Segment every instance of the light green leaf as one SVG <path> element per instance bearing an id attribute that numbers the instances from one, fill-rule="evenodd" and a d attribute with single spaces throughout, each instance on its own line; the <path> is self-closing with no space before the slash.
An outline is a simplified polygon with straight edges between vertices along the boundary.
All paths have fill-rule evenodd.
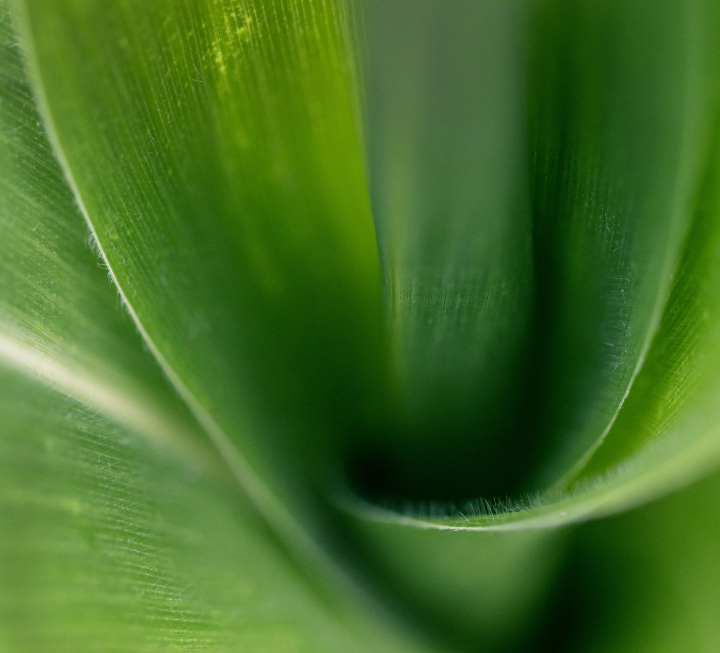
<path id="1" fill-rule="evenodd" d="M 238 446 L 251 467 L 237 461 L 240 477 L 259 475 L 300 512 L 308 511 L 308 485 L 322 485 L 334 450 L 333 440 L 376 419 L 384 377 L 379 265 L 363 170 L 344 2 L 321 2 L 75 2 L 61 3 L 32 0 L 25 3 L 25 30 L 46 118 L 74 191 L 131 315 L 167 375 L 228 460 L 238 459 Z"/>
<path id="2" fill-rule="evenodd" d="M 155 362 L 146 353 L 132 323 L 119 308 L 119 302 L 105 270 L 100 267 L 82 219 L 46 139 L 28 87 L 17 40 L 10 27 L 8 10 L 3 2 L 1 12 L 0 85 L 0 223 L 2 227 L 0 249 L 0 363 L 47 382 L 93 406 L 123 420 L 126 425 L 175 446 L 185 447 L 197 455 L 200 444 L 188 422 L 193 422 L 163 378 Z"/>
<path id="3" fill-rule="evenodd" d="M 0 524 L 0 651 L 165 651 L 169 650 L 286 652 L 393 651 L 423 650 L 389 630 L 377 616 L 371 621 L 362 615 L 362 603 L 319 595 L 256 515 L 251 505 L 222 477 L 218 479 L 199 466 L 181 461 L 167 451 L 90 409 L 27 378 L 0 367 Z"/>
<path id="4" fill-rule="evenodd" d="M 0 288 L 0 643 L 0 651 L 158 651 L 162 650 L 255 651 L 419 651 L 427 649 L 391 622 L 381 610 L 334 572 L 332 590 L 327 583 L 328 566 L 309 566 L 306 554 L 301 570 L 261 517 L 160 371 L 122 307 L 89 242 L 87 228 L 47 142 L 25 78 L 21 56 L 5 4 L 0 5 L 0 194 Z"/>
<path id="5" fill-rule="evenodd" d="M 593 638 L 567 636 L 544 648 L 577 650 L 702 647 L 714 637 L 710 617 L 716 591 L 698 585 L 715 529 L 692 526 L 684 498 L 646 508 L 636 528 L 623 516 L 569 529 L 563 526 L 629 509 L 691 482 L 720 463 L 720 313 L 720 159 L 720 10 L 712 0 L 573 3 L 569 0 L 504 3 L 368 0 L 361 12 L 368 56 L 358 92 L 350 0 L 17 1 L 19 27 L 42 120 L 33 107 L 17 46 L 3 13 L 0 96 L 0 256 L 0 518 L 0 650 L 163 650 L 175 648 L 324 651 L 423 649 L 357 588 L 370 587 L 436 638 L 468 650 L 523 650 L 535 645 L 561 564 L 570 575 L 561 587 L 579 588 L 590 616 L 598 574 L 629 604 L 665 578 L 676 588 L 648 599 L 638 624 L 625 624 L 600 600 L 598 609 L 621 625 L 612 631 L 583 620 Z M 659 628 L 678 595 L 700 626 Z M 680 524 L 667 544 L 646 544 L 643 527 L 656 534 L 673 518 Z M 649 558 L 637 574 L 625 553 L 635 543 Z M 682 550 L 684 575 L 665 572 L 673 548 Z M 380 248 L 378 256 L 366 178 L 363 126 L 367 137 L 367 168 Z M 683 546 L 681 530 L 698 535 L 697 545 Z M 597 556 L 593 542 L 607 537 L 608 550 Z M 84 229 L 103 262 L 98 268 Z M 41 121 L 60 161 L 54 163 Z"/>
<path id="6" fill-rule="evenodd" d="M 17 43 L 4 8 L 3 19 L 3 102 L 0 108 L 4 146 L 0 161 L 3 187 L 1 213 L 3 228 L 0 268 L 4 281 L 0 310 L 0 359 L 5 365 L 35 377 L 153 439 L 165 441 L 171 448 L 184 451 L 186 456 L 204 459 L 217 468 L 216 452 L 190 412 L 165 379 L 155 360 L 146 350 L 131 320 L 119 309 L 121 302 L 107 277 L 108 271 L 93 252 L 94 242 L 50 149 L 28 87 Z M 235 476 L 240 476 L 255 504 L 302 557 L 318 558 L 317 549 L 297 523 L 252 472 L 239 455 L 227 460 Z"/>

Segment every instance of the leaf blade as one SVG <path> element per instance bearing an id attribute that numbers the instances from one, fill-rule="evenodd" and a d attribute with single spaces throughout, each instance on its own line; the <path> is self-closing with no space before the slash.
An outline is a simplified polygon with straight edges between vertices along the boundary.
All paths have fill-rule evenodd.
<path id="1" fill-rule="evenodd" d="M 384 387 L 381 358 L 383 350 L 376 248 L 364 184 L 345 49 L 344 3 L 267 4 L 167 6 L 73 3 L 61 8 L 34 1 L 26 3 L 42 86 L 66 166 L 114 276 L 148 344 L 179 391 L 229 460 L 249 457 L 250 467 L 301 511 L 309 509 L 307 483 L 296 470 L 323 454 L 318 439 L 333 447 L 333 436 L 375 409 L 377 386 Z M 79 71 L 91 61 L 93 81 Z"/>

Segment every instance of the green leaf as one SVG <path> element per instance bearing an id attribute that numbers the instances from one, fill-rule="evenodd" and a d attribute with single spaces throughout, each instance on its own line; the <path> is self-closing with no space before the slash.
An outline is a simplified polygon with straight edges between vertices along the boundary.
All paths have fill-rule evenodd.
<path id="1" fill-rule="evenodd" d="M 362 602 L 319 595 L 256 515 L 254 509 L 225 478 L 178 459 L 170 452 L 85 406 L 12 371 L 0 367 L 0 522 L 4 526 L 0 549 L 0 651 L 160 651 L 180 649 L 215 651 L 402 651 L 423 650 L 387 629 L 380 618 L 369 621 L 362 614 Z"/>
<path id="2" fill-rule="evenodd" d="M 720 455 L 720 440 L 717 425 L 720 418 L 716 399 L 720 386 L 720 300 L 717 261 L 720 254 L 720 131 L 716 127 L 711 162 L 696 201 L 696 215 L 674 283 L 664 317 L 646 362 L 624 407 L 604 442 L 574 481 L 575 485 L 582 485 L 610 470 L 626 468 L 625 475 L 642 470 L 655 476 L 656 493 L 672 489 L 714 468 Z M 653 473 L 653 465 L 661 468 Z"/>
<path id="3" fill-rule="evenodd" d="M 718 522 L 715 516 L 720 508 L 720 477 L 716 473 L 691 487 L 659 501 L 621 515 L 584 524 L 576 534 L 560 589 L 554 618 L 548 622 L 549 639 L 542 650 L 594 653 L 609 651 L 620 653 L 668 653 L 676 651 L 713 651 L 720 636 L 717 616 L 720 606 L 720 569 L 717 556 Z"/>
<path id="4" fill-rule="evenodd" d="M 0 95 L 0 222 L 3 231 L 0 246 L 0 364 L 37 377 L 99 409 L 123 420 L 128 426 L 175 446 L 187 447 L 197 455 L 199 443 L 182 405 L 169 389 L 154 361 L 146 354 L 130 320 L 120 311 L 117 296 L 92 250 L 93 244 L 47 141 L 27 83 L 17 40 L 10 26 L 9 9 L 1 5 Z"/>
<path id="5" fill-rule="evenodd" d="M 355 90 L 344 2 L 232 2 L 179 4 L 172 2 L 51 2 L 32 0 L 25 3 L 25 31 L 45 115 L 75 194 L 131 315 L 166 374 L 228 460 L 237 459 L 239 447 L 254 472 L 241 462 L 239 476 L 258 475 L 301 512 L 307 509 L 308 484 L 323 485 L 336 439 L 374 419 L 381 402 L 376 394 L 387 385 L 381 368 L 384 355 L 378 258 L 366 189 L 357 118 Z"/>
<path id="6" fill-rule="evenodd" d="M 692 216 L 693 204 L 707 158 L 707 144 L 718 103 L 707 90 L 712 87 L 717 57 L 712 41 L 717 22 L 711 2 L 632 3 L 608 2 L 588 4 L 548 1 L 537 6 L 531 73 L 531 137 L 534 172 L 535 246 L 538 281 L 539 322 L 536 330 L 539 355 L 534 378 L 549 380 L 538 391 L 540 440 L 547 467 L 540 474 L 546 483 L 559 479 L 560 488 L 579 471 L 610 429 L 642 366 L 660 322 Z"/>
<path id="7" fill-rule="evenodd" d="M 559 529 L 526 529 L 519 532 L 474 532 L 470 529 L 454 528 L 445 530 L 418 528 L 412 519 L 363 520 L 350 515 L 343 524 L 349 541 L 366 567 L 366 576 L 380 589 L 393 598 L 411 623 L 451 643 L 460 650 L 506 651 L 527 650 L 547 615 L 547 598 L 555 586 L 557 574 L 561 571 L 568 543 L 568 531 Z"/>
<path id="8" fill-rule="evenodd" d="M 16 39 L 10 27 L 8 10 L 3 9 L 3 101 L 0 112 L 4 145 L 1 155 L 3 193 L 0 208 L 3 227 L 1 273 L 4 280 L 0 310 L 0 358 L 7 366 L 29 374 L 153 439 L 161 440 L 190 458 L 214 459 L 216 455 L 205 434 L 183 402 L 168 383 L 127 315 L 118 310 L 121 302 L 108 277 L 108 269 L 91 250 L 95 246 L 45 136 L 28 87 Z M 226 459 L 236 477 L 241 477 L 254 503 L 294 549 L 304 557 L 317 558 L 317 549 L 294 519 L 257 478 L 241 456 Z"/>
<path id="9" fill-rule="evenodd" d="M 426 649 L 321 560 L 311 567 L 306 554 L 301 569 L 255 509 L 258 496 L 248 498 L 161 372 L 123 308 L 88 238 L 87 228 L 46 139 L 25 78 L 23 63 L 6 5 L 0 5 L 0 204 L 0 288 L 0 573 L 0 651 L 157 651 L 170 649 L 276 651 L 420 651 Z"/>
<path id="10" fill-rule="evenodd" d="M 455 606 L 443 619 L 477 644 L 493 640 L 484 624 L 492 624 L 501 633 L 503 623 L 491 611 L 501 605 L 509 631 L 540 617 L 534 602 L 546 597 L 551 584 L 529 571 L 547 564 L 576 538 L 560 526 L 628 509 L 688 484 L 717 467 L 720 457 L 717 398 L 720 380 L 720 319 L 716 262 L 720 253 L 720 186 L 717 131 L 720 16 L 712 3 L 663 5 L 663 15 L 624 5 L 539 4 L 533 27 L 534 88 L 530 106 L 536 155 L 535 243 L 538 317 L 533 336 L 541 353 L 531 363 L 531 381 L 540 406 L 531 433 L 541 444 L 526 442 L 529 451 L 546 450 L 538 478 L 563 479 L 553 487 L 515 500 L 489 497 L 466 501 L 417 503 L 400 496 L 372 505 L 350 497 L 343 502 L 355 533 L 394 589 L 421 612 L 442 614 L 443 606 Z M 463 553 L 464 543 L 443 532 L 477 530 L 472 554 Z M 433 570 L 449 558 L 474 561 L 467 566 L 439 576 Z M 502 562 L 505 590 L 484 596 Z M 609 333 L 621 350 L 600 346 Z M 602 542 L 604 522 L 588 528 Z M 592 647 L 593 637 L 586 638 L 589 650 L 615 650 L 614 645 Z M 439 530 L 408 532 L 402 526 Z M 589 597 L 593 588 L 589 579 L 584 590 Z M 506 644 L 511 638 L 505 633 L 497 637 Z M 604 612 L 596 620 L 606 629 Z M 624 572 L 615 571 L 618 587 Z M 606 621 L 615 624 L 616 611 Z"/>
<path id="11" fill-rule="evenodd" d="M 678 595 L 690 606 L 683 615 L 711 614 L 716 590 L 701 587 L 702 563 L 716 534 L 688 521 L 706 489 L 644 509 L 636 527 L 624 516 L 570 529 L 562 526 L 625 510 L 689 483 L 719 465 L 720 302 L 716 263 L 720 252 L 720 10 L 712 0 L 573 3 L 569 0 L 497 3 L 369 0 L 364 9 L 368 57 L 358 94 L 350 5 L 343 0 L 228 0 L 175 3 L 16 0 L 36 100 L 60 164 L 54 163 L 23 73 L 18 48 L 3 12 L 0 94 L 0 255 L 0 517 L 8 532 L 0 541 L 0 648 L 34 650 L 92 649 L 423 650 L 357 587 L 369 587 L 421 629 L 459 649 L 506 650 L 544 646 L 538 636 L 563 562 L 565 591 L 578 592 L 583 637 L 568 631 L 546 649 L 675 650 L 713 640 L 711 617 L 687 628 L 664 625 Z M 626 623 L 592 591 L 600 578 L 624 607 L 645 600 L 637 623 Z M 365 171 L 360 99 L 366 99 L 367 167 L 380 248 L 378 256 Z M 679 524 L 667 543 L 648 544 L 643 528 L 659 535 L 673 519 Z M 673 550 L 682 551 L 680 574 L 666 572 Z M 347 491 L 341 470 L 349 461 L 353 491 Z M 328 508 L 327 494 L 336 488 L 337 513 Z M 632 546 L 648 556 L 637 570 Z M 692 547 L 682 543 L 683 532 L 698 535 Z M 676 590 L 653 592 L 665 578 Z"/>
<path id="12" fill-rule="evenodd" d="M 525 148 L 526 134 L 526 3 L 440 2 L 433 0 L 370 0 L 360 5 L 361 43 L 366 58 L 362 77 L 365 89 L 370 187 L 385 279 L 394 371 L 398 382 L 398 415 L 379 432 L 362 436 L 354 463 L 355 483 L 367 494 L 438 500 L 498 492 L 523 473 L 524 445 L 513 447 L 507 416 L 521 388 L 519 378 L 530 319 L 532 282 L 531 221 Z M 409 528 L 405 523 L 352 521 L 343 523 L 374 582 L 404 605 L 409 617 L 469 650 L 494 650 L 527 644 L 539 616 L 538 603 L 546 593 L 562 553 L 562 538 L 551 532 L 450 534 Z"/>
<path id="13" fill-rule="evenodd" d="M 438 2 L 434 0 L 370 0 L 361 4 L 367 59 L 363 75 L 367 98 L 366 121 L 371 194 L 387 289 L 387 308 L 391 331 L 393 364 L 399 385 L 400 418 L 380 434 L 366 458 L 386 457 L 386 491 L 433 499 L 506 491 L 509 478 L 519 474 L 523 448 L 507 444 L 514 436 L 507 415 L 520 388 L 519 376 L 528 333 L 532 283 L 531 221 L 526 153 L 526 2 Z"/>
<path id="14" fill-rule="evenodd" d="M 549 326 L 539 322 L 534 338 L 549 337 L 544 355 L 555 359 L 532 382 L 547 380 L 548 393 L 558 392 L 557 404 L 541 391 L 543 418 L 535 434 L 556 462 L 539 468 L 550 479 L 552 469 L 564 469 L 562 482 L 520 500 L 499 500 L 492 497 L 434 507 L 434 514 L 401 501 L 386 502 L 391 512 L 375 511 L 376 518 L 453 528 L 471 527 L 513 530 L 557 525 L 627 508 L 694 480 L 717 464 L 714 408 L 711 403 L 718 368 L 714 313 L 718 307 L 712 263 L 717 255 L 717 142 L 713 135 L 720 108 L 718 89 L 720 15 L 713 3 L 666 5 L 647 22 L 639 6 L 574 6 L 550 2 L 539 5 L 533 29 L 534 88 L 531 97 L 537 187 L 536 245 L 539 299 L 549 299 L 547 284 L 556 283 Z M 558 426 L 574 412 L 580 420 L 573 429 Z M 610 332 L 621 345 L 616 354 L 609 353 Z M 655 56 L 660 47 L 678 56 Z M 593 397 L 582 397 L 592 387 Z"/>

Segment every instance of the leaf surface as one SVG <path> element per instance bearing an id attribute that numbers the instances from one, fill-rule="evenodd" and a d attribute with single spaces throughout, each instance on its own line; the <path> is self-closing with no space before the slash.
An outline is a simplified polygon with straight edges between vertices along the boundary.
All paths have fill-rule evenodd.
<path id="1" fill-rule="evenodd" d="M 0 370 L 0 519 L 3 535 L 0 545 L 0 651 L 164 651 L 178 648 L 205 651 L 369 651 L 419 651 L 428 649 L 387 626 L 381 613 L 364 615 L 364 603 L 321 593 L 301 574 L 275 538 L 232 484 L 178 458 L 148 440 L 75 401 L 3 366 Z"/>
<path id="2" fill-rule="evenodd" d="M 538 274 L 537 358 L 532 374 L 539 410 L 534 429 L 543 463 L 538 473 L 538 486 L 556 481 L 561 489 L 582 467 L 609 432 L 645 360 L 659 326 L 693 216 L 694 204 L 707 160 L 707 147 L 718 106 L 713 94 L 717 55 L 713 42 L 717 23 L 711 2 L 673 2 L 664 4 L 607 2 L 587 4 L 549 1 L 538 4 L 533 31 L 530 80 L 531 150 L 534 175 L 535 251 Z"/>
<path id="3" fill-rule="evenodd" d="M 360 502 L 351 497 L 342 505 L 355 515 L 354 527 L 374 542 L 373 554 L 404 581 L 403 589 L 420 602 L 441 594 L 433 574 L 407 565 L 389 552 L 405 548 L 388 543 L 403 538 L 400 525 L 445 531 L 477 530 L 477 551 L 488 545 L 484 538 L 493 531 L 510 535 L 503 547 L 513 550 L 513 537 L 526 538 L 532 530 L 553 529 L 556 539 L 549 549 L 557 553 L 571 537 L 560 527 L 629 509 L 689 484 L 717 467 L 720 457 L 717 403 L 720 341 L 717 263 L 720 259 L 718 149 L 716 122 L 718 118 L 717 34 L 720 18 L 713 3 L 688 6 L 691 31 L 686 32 L 687 23 L 676 22 L 677 35 L 692 43 L 693 75 L 685 91 L 693 94 L 702 111 L 691 114 L 693 157 L 703 157 L 703 162 L 694 164 L 696 172 L 684 179 L 683 221 L 690 223 L 678 246 L 677 261 L 664 277 L 650 264 L 657 251 L 646 250 L 641 263 L 630 266 L 648 297 L 663 295 L 658 286 L 649 287 L 664 278 L 669 285 L 657 327 L 649 328 L 653 338 L 617 416 L 612 418 L 602 441 L 594 444 L 584 462 L 565 474 L 564 483 L 516 500 L 484 498 L 452 502 L 415 502 L 396 498 L 373 504 Z M 603 210 L 588 200 L 598 197 L 589 192 L 572 197 L 579 214 L 556 214 L 555 220 L 578 220 L 580 233 L 587 228 L 591 233 L 572 241 L 578 230 L 568 229 L 567 242 L 594 247 L 605 242 L 598 230 L 612 205 L 609 198 Z M 580 335 L 583 322 L 579 315 L 602 297 L 587 288 L 568 305 Z M 610 271 L 587 253 L 563 277 L 569 284 L 582 269 L 590 276 L 590 260 L 600 277 Z M 572 154 L 572 147 L 589 147 L 602 132 L 591 131 L 585 140 L 568 141 L 564 157 L 580 166 L 580 153 Z M 439 533 L 431 547 L 443 548 L 447 556 L 462 547 L 451 536 Z M 576 48 L 587 48 L 586 56 L 597 56 L 592 40 L 579 33 Z M 572 194 L 578 179 L 564 176 L 559 192 Z M 638 207 L 631 220 L 646 216 L 645 230 L 653 227 L 652 214 Z M 583 84 L 592 85 L 594 67 L 583 64 Z M 612 300 L 606 305 L 608 322 L 598 322 L 593 329 L 623 317 L 610 311 Z M 641 180 L 644 174 L 638 165 L 622 183 Z M 655 203 L 656 181 L 648 169 L 645 180 L 654 190 L 647 196 Z M 647 138 L 659 147 L 671 130 Z M 616 7 L 612 15 L 620 22 L 633 16 Z M 651 101 L 632 94 L 622 96 L 623 108 L 633 100 Z M 529 545 L 523 555 L 530 560 L 542 548 Z M 633 319 L 650 319 L 651 311 L 640 310 Z M 647 148 L 638 146 L 638 160 L 646 161 Z M 363 523 L 363 519 L 386 523 L 385 529 Z M 607 124 L 608 139 L 622 124 Z M 586 177 L 584 183 L 600 183 L 602 175 Z M 563 16 L 559 4 L 551 18 L 559 21 Z M 405 545 L 410 549 L 414 536 L 405 533 Z M 432 541 L 433 536 L 425 531 L 415 537 Z M 563 86 L 569 79 L 560 76 L 555 81 Z M 601 534 L 603 525 L 587 527 Z M 592 347 L 587 331 L 583 346 Z M 597 165 L 604 163 L 604 155 L 593 159 Z M 645 235 L 634 241 L 645 246 Z M 634 54 L 631 65 L 636 65 L 640 55 Z M 548 142 L 555 143 L 553 134 L 547 133 Z M 612 135 L 627 144 L 626 136 Z M 577 87 L 569 87 L 567 93 L 578 92 Z M 591 33 L 598 25 L 587 23 Z M 518 582 L 532 583 L 518 575 Z M 652 169 L 658 162 L 648 158 Z M 540 38 L 551 39 L 545 31 Z"/>
<path id="4" fill-rule="evenodd" d="M 0 6 L 0 180 L 0 278 L 0 553 L 0 651 L 156 651 L 172 649 L 274 651 L 423 651 L 428 646 L 411 638 L 368 599 L 340 580 L 345 596 L 329 588 L 318 568 L 299 567 L 264 521 L 162 373 L 134 327 L 89 242 L 87 227 L 53 156 L 28 87 L 21 54 L 5 3 Z"/>
<path id="5" fill-rule="evenodd" d="M 503 629 L 493 609 L 500 608 L 511 631 L 539 614 L 536 602 L 549 591 L 536 567 L 547 569 L 572 538 L 562 526 L 627 509 L 691 482 L 718 465 L 716 355 L 716 281 L 710 268 L 719 255 L 714 237 L 717 216 L 714 130 L 717 117 L 718 15 L 712 3 L 669 3 L 658 9 L 644 4 L 543 2 L 533 5 L 529 28 L 529 164 L 532 172 L 533 250 L 524 252 L 517 232 L 506 248 L 492 239 L 491 221 L 503 214 L 484 214 L 467 223 L 495 247 L 500 264 L 533 256 L 534 310 L 526 392 L 516 389 L 514 411 L 521 411 L 520 436 L 500 439 L 516 458 L 537 459 L 531 494 L 512 498 L 493 490 L 471 501 L 459 490 L 416 498 L 406 479 L 369 496 L 374 503 L 345 499 L 354 532 L 396 593 L 477 642 L 493 640 L 484 623 Z M 413 390 L 418 398 L 438 381 L 453 393 L 452 370 L 470 361 L 480 369 L 489 362 L 469 355 L 460 362 L 432 355 L 462 341 L 462 327 L 448 319 L 440 326 L 414 327 L 412 320 L 449 313 L 445 306 L 425 300 L 414 281 L 432 273 L 445 284 L 444 274 L 470 274 L 488 261 L 488 254 L 467 260 L 447 255 L 446 242 L 462 251 L 474 242 L 466 230 L 452 232 L 454 197 L 438 180 L 448 179 L 456 191 L 471 170 L 461 148 L 447 146 L 460 165 L 453 169 L 451 156 L 421 156 L 433 138 L 446 145 L 447 131 L 457 130 L 456 144 L 474 146 L 478 135 L 454 114 L 453 76 L 443 56 L 467 47 L 458 78 L 467 83 L 478 43 L 461 39 L 476 6 L 457 2 L 450 11 L 439 3 L 421 3 L 413 13 L 400 2 L 369 4 L 379 17 L 370 18 L 368 104 L 371 181 L 386 272 L 405 278 L 417 301 L 397 302 L 397 314 L 407 311 L 395 347 L 416 347 L 406 366 L 426 366 Z M 495 451 L 481 449 L 489 437 L 481 424 L 465 435 L 480 449 L 464 463 L 482 477 L 487 459 L 499 467 L 510 492 L 523 469 L 504 468 Z M 464 450 L 449 422 L 433 425 L 435 442 L 462 474 Z M 483 62 L 510 86 L 525 78 L 502 59 Z M 498 120 L 485 113 L 485 147 L 490 152 Z M 492 600 L 482 594 L 501 567 L 505 593 L 495 588 Z M 444 559 L 464 559 L 470 567 L 436 574 Z M 476 313 L 475 336 L 492 323 L 486 314 Z M 518 129 L 519 118 L 508 101 L 503 118 Z M 517 332 L 506 328 L 507 339 L 494 337 L 496 355 Z M 447 478 L 440 472 L 429 482 L 447 491 Z M 476 182 L 470 197 L 480 205 L 484 187 Z M 434 470 L 418 467 L 411 452 L 404 463 L 431 476 Z M 459 532 L 477 530 L 468 551 Z M 481 112 L 465 95 L 458 110 Z M 491 87 L 494 97 L 512 98 L 505 87 Z M 503 167 L 499 164 L 482 178 L 496 180 Z M 485 399 L 476 377 L 473 381 L 478 405 Z M 440 264 L 433 268 L 427 261 L 437 252 Z M 426 400 L 418 415 L 436 408 Z M 515 329 L 522 324 L 519 313 L 513 314 Z M 517 176 L 512 189 L 522 195 Z M 403 526 L 427 529 L 409 533 Z"/>
<path id="6" fill-rule="evenodd" d="M 719 637 L 717 614 L 720 609 L 720 569 L 717 562 L 718 521 L 713 517 L 718 512 L 720 497 L 720 477 L 715 473 L 696 484 L 661 500 L 620 515 L 582 525 L 575 535 L 559 596 L 554 619 L 549 620 L 550 637 L 542 650 L 586 652 L 616 651 L 620 653 L 669 653 L 673 651 L 714 651 Z"/>
<path id="7" fill-rule="evenodd" d="M 290 548 L 318 552 L 305 530 L 325 531 L 314 494 L 334 479 L 346 443 L 392 435 L 390 465 L 381 459 L 370 476 L 390 470 L 390 498 L 378 506 L 350 497 L 344 519 L 358 558 L 373 567 L 379 585 L 465 645 L 501 646 L 529 632 L 565 546 L 567 524 L 624 510 L 688 483 L 718 465 L 719 320 L 717 151 L 706 148 L 718 117 L 718 11 L 709 0 L 664 4 L 538 2 L 532 8 L 528 107 L 523 91 L 526 3 L 488 4 L 370 3 L 367 81 L 369 173 L 388 294 L 394 378 L 388 378 L 378 256 L 366 188 L 347 5 L 338 1 L 125 2 L 25 0 L 22 27 L 38 100 L 72 192 L 49 157 L 12 45 L 4 50 L 8 102 L 3 102 L 2 213 L 10 239 L 0 273 L 8 288 L 0 302 L 0 354 L 8 391 L 2 400 L 4 516 L 14 535 L 5 542 L 7 585 L 23 599 L 16 605 L 4 594 L 2 609 L 14 625 L 6 646 L 36 647 L 114 632 L 140 648 L 164 644 L 346 650 L 347 645 L 399 649 L 382 634 L 371 642 L 322 606 L 213 469 L 220 461 L 204 448 L 190 409 L 272 528 Z M 141 337 L 120 317 L 104 275 L 84 247 L 79 209 Z M 499 501 L 502 487 L 515 489 L 536 452 L 540 457 L 531 497 Z M 529 332 L 531 352 L 524 395 L 518 362 Z M 157 436 L 178 458 L 162 456 L 136 434 Z M 72 613 L 111 626 L 98 635 Z M 528 118 L 530 191 L 522 148 Z M 44 601 L 77 586 L 73 601 Z M 463 501 L 477 487 L 490 488 L 485 498 Z M 170 393 L 153 356 L 186 405 Z M 413 494 L 454 501 L 417 504 Z M 37 179 L 51 190 L 41 195 L 26 180 Z M 92 582 L 103 600 L 86 604 Z M 526 414 L 507 414 L 514 398 Z M 257 567 L 236 561 L 241 549 Z M 441 74 L 461 62 L 463 74 Z M 500 56 L 489 64 L 486 47 Z"/>
<path id="8" fill-rule="evenodd" d="M 465 1 L 445 3 L 434 0 L 370 0 L 360 4 L 366 60 L 363 73 L 366 101 L 366 125 L 370 187 L 386 286 L 386 299 L 400 416 L 381 436 L 372 457 L 388 457 L 389 491 L 431 499 L 499 492 L 523 462 L 522 448 L 509 445 L 514 436 L 511 405 L 520 388 L 519 376 L 528 334 L 533 276 L 529 182 L 526 161 L 526 74 L 527 8 L 525 2 L 490 3 Z"/>
<path id="9" fill-rule="evenodd" d="M 92 248 L 92 241 L 46 138 L 26 78 L 18 41 L 10 25 L 10 12 L 3 3 L 1 11 L 0 87 L 3 93 L 0 108 L 0 223 L 2 230 L 0 250 L 0 361 L 6 366 L 34 376 L 123 420 L 125 424 L 174 446 L 198 453 L 200 442 L 192 426 L 193 421 L 168 386 L 155 362 L 143 351 L 142 342 L 128 317 L 119 309 L 119 300 Z"/>
<path id="10" fill-rule="evenodd" d="M 379 265 L 363 170 L 344 2 L 71 2 L 61 4 L 32 0 L 25 3 L 25 26 L 45 114 L 73 189 L 124 299 L 144 339 L 179 392 L 247 486 L 255 473 L 301 512 L 309 510 L 308 485 L 323 485 L 336 438 L 372 419 L 380 404 L 377 393 L 384 385 Z"/>

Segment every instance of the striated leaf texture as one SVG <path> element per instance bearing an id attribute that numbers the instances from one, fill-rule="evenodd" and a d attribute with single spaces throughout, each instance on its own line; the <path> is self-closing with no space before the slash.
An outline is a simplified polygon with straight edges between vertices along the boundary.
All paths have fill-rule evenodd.
<path id="1" fill-rule="evenodd" d="M 371 0 L 186 0 L 176 1 L 21 0 L 0 10 L 0 558 L 0 650 L 501 651 L 712 651 L 716 648 L 719 575 L 715 562 L 717 475 L 649 505 L 643 505 L 713 472 L 720 462 L 720 290 L 720 8 L 709 0 L 638 2 Z"/>
<path id="2" fill-rule="evenodd" d="M 555 556 L 585 537 L 562 526 L 633 507 L 693 481 L 718 465 L 717 371 L 716 264 L 720 255 L 713 237 L 718 225 L 717 178 L 718 50 L 720 18 L 713 3 L 667 3 L 661 8 L 642 4 L 541 2 L 531 7 L 527 114 L 533 221 L 533 313 L 524 389 L 516 392 L 514 410 L 521 412 L 522 437 L 500 432 L 500 443 L 521 461 L 514 448 L 522 447 L 536 469 L 524 480 L 511 475 L 528 471 L 521 465 L 504 473 L 507 490 L 478 495 L 462 494 L 415 497 L 398 484 L 393 491 L 363 492 L 374 502 L 343 501 L 355 518 L 350 530 L 368 546 L 366 555 L 392 578 L 390 591 L 408 596 L 418 610 L 441 615 L 453 597 L 474 615 L 458 626 L 459 606 L 445 613 L 446 623 L 476 642 L 493 641 L 488 631 L 478 634 L 485 619 L 502 633 L 502 621 L 492 611 L 502 604 L 510 632 L 519 631 L 510 614 L 526 625 L 539 610 L 530 599 L 542 600 L 549 588 L 535 572 L 535 563 L 551 569 Z M 511 567 L 503 575 L 503 590 L 482 596 L 499 566 L 494 552 Z M 456 573 L 436 574 L 435 569 L 449 559 L 471 560 L 474 554 L 479 560 Z M 389 109 L 368 102 L 369 121 L 385 125 Z M 446 531 L 477 531 L 471 555 L 465 552 L 463 539 Z M 480 425 L 472 437 L 479 452 L 489 437 Z M 438 448 L 453 440 L 440 428 L 434 432 Z M 457 473 L 467 468 L 462 448 L 449 449 L 458 455 Z M 476 484 L 482 486 L 483 455 L 478 453 Z M 505 262 L 518 252 L 517 241 L 506 250 Z M 397 130 L 412 130 L 397 114 Z M 521 586 L 522 597 L 501 601 Z M 407 526 L 439 530 L 408 533 Z M 465 25 L 475 6 L 459 4 L 467 12 Z M 463 587 L 471 588 L 472 596 L 460 599 Z M 507 647 L 511 638 L 505 633 L 498 639 Z M 447 38 L 456 48 L 457 40 L 449 29 Z M 528 493 L 517 493 L 518 480 Z M 431 116 L 432 104 L 421 105 Z"/>
<path id="3" fill-rule="evenodd" d="M 246 494 L 161 371 L 127 315 L 90 240 L 88 229 L 52 153 L 28 88 L 21 54 L 6 5 L 0 6 L 0 154 L 0 278 L 0 596 L 0 651 L 153 651 L 170 650 L 247 651 L 428 650 L 421 640 L 406 633 L 323 562 L 303 551 L 302 541 L 281 541 Z M 343 595 L 327 582 L 328 575 L 347 590 Z"/>
<path id="4" fill-rule="evenodd" d="M 67 176 L 130 313 L 170 379 L 227 458 L 237 458 L 238 446 L 254 471 L 290 503 L 308 505 L 309 481 L 324 475 L 336 438 L 371 421 L 382 404 L 376 393 L 385 386 L 379 268 L 359 141 L 356 93 L 344 2 L 71 2 L 62 4 L 40 1 L 25 3 L 25 25 L 38 91 Z M 243 462 L 235 462 L 239 477 L 251 476 Z"/>

